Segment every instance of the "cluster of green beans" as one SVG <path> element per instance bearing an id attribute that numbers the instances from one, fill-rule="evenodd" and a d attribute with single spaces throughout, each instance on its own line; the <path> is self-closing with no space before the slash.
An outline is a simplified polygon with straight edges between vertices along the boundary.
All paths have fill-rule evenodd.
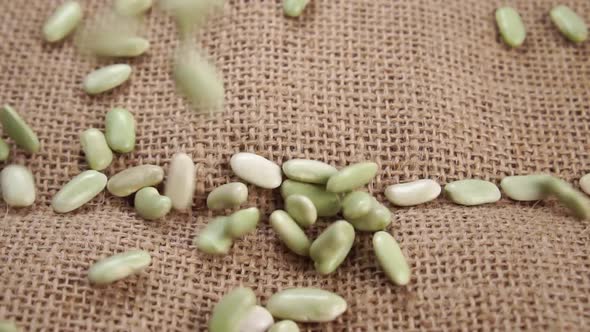
<path id="1" fill-rule="evenodd" d="M 286 247 L 298 255 L 308 257 L 314 262 L 315 269 L 323 276 L 332 273 L 342 264 L 353 245 L 356 231 L 363 232 L 378 232 L 374 235 L 373 244 L 379 262 L 393 282 L 399 285 L 406 285 L 410 279 L 410 269 L 397 243 L 388 233 L 382 232 L 391 222 L 391 213 L 387 208 L 368 193 L 358 189 L 370 183 L 377 173 L 378 165 L 372 162 L 362 162 L 345 167 L 339 170 L 328 164 L 314 160 L 296 159 L 287 161 L 281 167 L 264 157 L 251 153 L 242 152 L 232 156 L 230 163 L 233 172 L 244 181 L 266 189 L 274 189 L 280 187 L 282 196 L 285 201 L 285 210 L 275 210 L 270 216 L 270 224 Z M 229 183 L 212 191 L 207 200 L 209 208 L 215 209 L 235 208 L 247 199 L 247 187 L 240 183 Z M 218 254 L 225 254 L 229 251 L 223 236 L 224 232 L 218 217 L 196 237 L 195 242 L 204 252 Z M 345 220 L 337 221 L 324 230 L 314 241 L 310 240 L 304 230 L 314 225 L 319 217 L 333 217 L 341 213 Z M 209 241 L 217 236 L 219 246 L 213 246 Z M 199 245 L 207 239 L 207 249 Z M 440 192 L 440 186 L 435 183 L 438 188 L 433 200 Z M 411 193 L 406 192 L 403 196 L 407 200 Z M 288 180 L 283 181 L 283 173 L 287 176 Z M 209 248 L 223 249 L 215 251 Z"/>
<path id="2" fill-rule="evenodd" d="M 230 163 L 233 172 L 244 181 L 266 189 L 280 188 L 286 210 L 275 210 L 270 216 L 270 224 L 286 247 L 297 255 L 311 258 L 318 273 L 326 275 L 335 271 L 345 259 L 352 247 L 355 239 L 355 232 L 373 232 L 373 244 L 376 260 L 390 281 L 397 285 L 407 285 L 411 278 L 411 270 L 401 249 L 393 237 L 384 230 L 391 222 L 391 212 L 368 193 L 357 189 L 370 183 L 377 173 L 377 164 L 370 162 L 363 162 L 347 166 L 339 170 L 328 164 L 314 160 L 296 159 L 285 162 L 282 167 L 259 155 L 241 152 L 232 156 Z M 226 295 L 216 307 L 209 325 L 211 331 L 266 331 L 273 326 L 285 325 L 285 331 L 299 331 L 295 322 L 321 322 L 335 319 L 346 310 L 346 303 L 335 294 L 317 289 L 289 289 L 273 295 L 265 308 L 256 305 L 256 298 L 250 289 L 239 288 Z M 577 218 L 590 219 L 590 199 L 567 182 L 546 174 L 534 174 L 522 176 L 508 176 L 501 181 L 501 188 L 510 199 L 518 201 L 537 201 L 555 195 Z M 246 217 L 236 218 L 237 212 L 228 217 L 215 218 L 195 239 L 195 243 L 200 250 L 210 254 L 227 254 L 231 246 L 231 234 L 228 218 L 234 224 L 242 223 L 247 230 L 239 235 L 253 232 L 260 216 L 256 208 L 255 222 Z M 501 197 L 500 189 L 492 182 L 479 179 L 466 179 L 448 183 L 444 188 L 445 195 L 454 203 L 465 206 L 474 206 L 497 202 Z M 442 193 L 442 187 L 435 181 L 427 178 L 415 181 L 387 186 L 385 196 L 394 205 L 404 207 L 419 205 L 436 199 Z M 207 198 L 207 206 L 213 210 L 237 208 L 247 200 L 248 188 L 241 182 L 232 182 L 214 189 Z M 314 225 L 319 217 L 336 217 L 339 213 L 345 218 L 334 222 L 312 242 L 303 230 Z M 310 298 L 327 299 L 323 304 L 325 316 L 310 318 L 317 312 L 312 303 L 305 302 Z M 590 173 L 580 179 L 580 188 L 590 195 Z M 274 318 L 291 320 L 274 324 Z M 288 179 L 283 181 L 283 173 Z"/>
<path id="3" fill-rule="evenodd" d="M 128 153 L 134 150 L 136 138 L 136 125 L 133 115 L 124 108 L 115 108 L 107 113 L 105 121 L 105 134 L 97 128 L 91 128 L 83 131 L 80 137 L 81 146 L 90 169 L 79 174 L 66 183 L 54 196 L 51 204 L 56 213 L 66 213 L 76 210 L 97 196 L 106 187 L 111 194 L 120 197 L 125 197 L 137 192 L 135 199 L 135 207 L 139 215 L 147 219 L 156 219 L 165 215 L 171 208 L 170 198 L 158 196 L 156 188 L 150 188 L 160 183 L 165 176 L 162 167 L 150 165 L 143 165 L 127 169 L 109 178 L 101 172 L 109 167 L 113 159 L 113 151 L 120 153 Z M 157 195 L 152 194 L 154 189 Z"/>
<path id="4" fill-rule="evenodd" d="M 373 237 L 373 242 L 376 258 L 390 280 L 397 285 L 406 285 L 410 279 L 410 269 L 398 244 L 389 233 L 382 231 L 391 221 L 390 211 L 367 192 L 356 190 L 371 182 L 377 172 L 377 164 L 370 162 L 357 163 L 339 170 L 332 166 L 319 161 L 299 159 L 287 161 L 281 167 L 269 160 L 256 154 L 243 152 L 231 156 L 230 165 L 234 173 L 244 181 L 265 189 L 275 189 L 281 187 L 281 193 L 285 201 L 285 210 L 276 210 L 270 216 L 270 224 L 286 247 L 298 255 L 308 257 L 313 261 L 316 270 L 323 275 L 333 273 L 343 262 L 353 246 L 356 231 L 376 232 Z M 262 332 L 267 331 L 299 332 L 296 322 L 329 322 L 340 316 L 347 308 L 346 301 L 338 295 L 324 290 L 312 288 L 299 288 L 283 290 L 270 298 L 265 308 L 258 305 L 253 291 L 247 288 L 238 288 L 225 295 L 214 309 L 208 328 L 211 332 L 240 331 Z M 255 207 L 235 212 L 229 216 L 216 217 L 199 233 L 194 242 L 197 248 L 208 254 L 227 254 L 234 239 L 254 231 L 260 219 L 260 212 Z M 244 183 L 232 182 L 214 189 L 207 198 L 207 206 L 212 210 L 234 209 L 247 201 L 248 189 Z M 342 211 L 346 220 L 338 220 L 325 229 L 312 243 L 303 230 L 316 224 L 318 217 L 333 217 Z M 289 179 L 283 182 L 283 172 Z M 274 318 L 284 320 L 275 323 Z"/>
<path id="5" fill-rule="evenodd" d="M 551 9 L 549 15 L 553 23 L 566 38 L 575 43 L 580 43 L 586 40 L 588 36 L 588 27 L 582 18 L 571 9 L 564 5 L 557 5 Z M 526 36 L 526 29 L 521 17 L 515 8 L 504 6 L 497 9 L 495 13 L 496 20 L 500 34 L 505 43 L 512 47 L 518 47 L 522 45 Z"/>

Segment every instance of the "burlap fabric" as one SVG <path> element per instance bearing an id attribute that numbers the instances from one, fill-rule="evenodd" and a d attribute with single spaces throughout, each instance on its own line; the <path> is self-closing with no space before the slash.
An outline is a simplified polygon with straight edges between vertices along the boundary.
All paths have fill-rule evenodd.
<path id="1" fill-rule="evenodd" d="M 38 132 L 43 146 L 40 153 L 27 157 L 21 150 L 12 150 L 10 162 L 28 165 L 35 173 L 39 199 L 33 208 L 16 210 L 2 205 L 4 217 L 0 221 L 0 318 L 16 320 L 23 331 L 204 331 L 214 305 L 225 292 L 238 285 L 252 286 L 263 304 L 276 290 L 298 286 L 319 287 L 339 293 L 350 303 L 347 312 L 333 324 L 305 325 L 304 331 L 478 331 L 507 330 L 550 331 L 590 329 L 590 232 L 587 224 L 569 216 L 554 200 L 531 205 L 504 200 L 484 207 L 458 207 L 443 199 L 415 208 L 395 209 L 390 232 L 398 239 L 411 264 L 414 273 L 409 287 L 395 287 L 388 282 L 374 260 L 370 234 L 359 234 L 349 257 L 334 275 L 323 277 L 314 272 L 311 262 L 287 252 L 267 223 L 268 214 L 282 205 L 278 192 L 251 187 L 248 206 L 259 206 L 265 216 L 256 233 L 236 242 L 228 256 L 212 258 L 197 251 L 190 241 L 213 215 L 205 206 L 206 196 L 213 188 L 236 178 L 229 168 L 229 157 L 237 151 L 253 151 L 279 163 L 292 158 L 321 159 L 339 167 L 364 159 L 377 161 L 381 172 L 369 189 L 382 200 L 386 185 L 419 178 L 434 178 L 442 183 L 463 178 L 484 178 L 498 183 L 503 176 L 543 171 L 553 173 L 573 182 L 590 169 L 590 46 L 569 44 L 553 27 L 547 14 L 554 1 L 515 1 L 529 32 L 523 48 L 508 50 L 499 40 L 492 12 L 502 1 L 357 0 L 353 1 L 313 1 L 300 19 L 284 18 L 279 1 L 229 1 L 224 16 L 211 22 L 198 39 L 224 73 L 227 94 L 225 112 L 212 118 L 195 115 L 175 93 L 169 64 L 177 43 L 174 25 L 166 16 L 152 12 L 145 23 L 152 47 L 147 55 L 128 61 L 135 69 L 130 83 L 98 98 L 87 96 L 81 89 L 82 78 L 104 62 L 80 56 L 71 39 L 56 45 L 42 43 L 39 27 L 60 0 L 0 1 L 0 102 L 13 104 Z M 137 148 L 132 154 L 118 155 L 106 174 L 148 162 L 166 167 L 176 151 L 187 151 L 200 166 L 194 207 L 190 214 L 172 213 L 162 222 L 147 222 L 137 217 L 130 201 L 104 193 L 75 213 L 56 215 L 49 206 L 50 199 L 67 180 L 87 168 L 77 137 L 88 127 L 104 128 L 104 114 L 113 106 L 124 106 L 135 114 L 138 124 Z M 86 271 L 94 260 L 133 248 L 150 250 L 154 262 L 144 273 L 107 287 L 90 287 Z M 589 1 L 564 1 L 590 21 Z M 109 4 L 105 1 L 84 2 L 87 16 Z M 329 223 L 327 219 L 309 232 L 314 236 Z"/>

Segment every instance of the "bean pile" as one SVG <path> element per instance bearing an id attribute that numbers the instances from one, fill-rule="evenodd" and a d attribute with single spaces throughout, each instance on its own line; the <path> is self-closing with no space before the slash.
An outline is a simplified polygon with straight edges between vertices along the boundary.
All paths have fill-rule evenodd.
<path id="1" fill-rule="evenodd" d="M 233 173 L 243 180 L 262 188 L 273 189 L 280 187 L 285 209 L 272 212 L 269 219 L 272 227 L 286 247 L 296 255 L 309 257 L 318 273 L 324 276 L 333 273 L 342 263 L 352 249 L 357 232 L 373 232 L 373 247 L 377 263 L 391 282 L 400 286 L 407 285 L 411 279 L 411 269 L 398 243 L 385 229 L 391 222 L 391 212 L 370 194 L 358 189 L 370 183 L 377 174 L 378 166 L 371 162 L 362 162 L 339 169 L 319 161 L 299 159 L 289 160 L 282 164 L 282 172 L 288 178 L 283 181 L 280 166 L 257 154 L 241 152 L 234 155 L 230 162 Z M 346 310 L 346 306 L 336 294 L 316 289 L 287 289 L 272 296 L 265 308 L 258 306 L 251 290 L 240 288 L 227 294 L 216 307 L 214 313 L 223 312 L 224 317 L 233 316 L 221 324 L 212 318 L 209 327 L 210 331 L 266 331 L 273 323 L 273 318 L 290 320 L 277 323 L 285 326 L 286 331 L 299 331 L 294 322 L 325 322 L 335 319 Z M 518 201 L 536 201 L 555 196 L 579 219 L 590 219 L 590 199 L 566 182 L 546 174 L 534 174 L 523 176 L 508 176 L 501 181 L 501 188 L 510 199 Z M 236 234 L 231 229 L 241 222 L 246 230 L 237 234 L 242 236 L 253 231 L 260 217 L 258 209 L 250 208 L 233 213 L 227 217 L 216 217 L 195 239 L 195 245 L 201 250 L 210 254 L 228 254 Z M 444 188 L 445 196 L 457 205 L 474 206 L 497 202 L 501 197 L 500 189 L 492 182 L 479 179 L 466 179 L 448 183 Z M 432 179 L 422 179 L 416 181 L 388 186 L 384 194 L 392 204 L 404 207 L 424 204 L 437 198 L 442 192 L 441 186 Z M 247 187 L 239 182 L 232 182 L 214 189 L 206 200 L 210 209 L 236 208 L 247 200 Z M 345 218 L 334 222 L 312 241 L 304 230 L 315 225 L 319 217 L 334 217 L 341 215 Z M 233 308 L 241 306 L 239 310 L 228 312 L 224 305 L 238 294 L 249 294 L 247 300 L 234 304 Z M 586 175 L 580 181 L 581 187 L 589 193 L 590 175 Z M 238 216 L 248 210 L 257 211 L 248 215 Z"/>

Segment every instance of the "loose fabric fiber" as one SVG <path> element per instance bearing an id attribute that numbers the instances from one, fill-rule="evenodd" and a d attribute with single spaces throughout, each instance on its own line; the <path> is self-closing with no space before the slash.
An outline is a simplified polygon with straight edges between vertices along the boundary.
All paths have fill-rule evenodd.
<path id="1" fill-rule="evenodd" d="M 151 47 L 148 53 L 135 59 L 99 60 L 79 54 L 72 37 L 53 45 L 41 41 L 41 25 L 61 0 L 4 1 L 0 1 L 0 103 L 13 105 L 38 133 L 43 149 L 33 156 L 13 147 L 9 162 L 30 166 L 35 176 L 39 199 L 32 208 L 16 209 L 0 204 L 4 217 L 0 218 L 0 319 L 14 320 L 23 331 L 205 331 L 214 306 L 227 291 L 240 285 L 252 287 L 263 305 L 278 290 L 293 287 L 319 287 L 342 295 L 350 307 L 336 322 L 322 324 L 300 324 L 304 331 L 590 331 L 590 224 L 575 219 L 554 200 L 521 204 L 507 199 L 480 207 L 460 207 L 443 198 L 414 208 L 395 208 L 384 200 L 385 186 L 424 177 L 441 182 L 477 177 L 498 183 L 504 176 L 544 172 L 555 174 L 573 183 L 590 170 L 590 43 L 574 45 L 559 34 L 547 15 L 555 1 L 508 1 L 520 11 L 529 35 L 521 49 L 510 49 L 500 42 L 493 11 L 505 1 L 352 0 L 312 1 L 298 20 L 283 16 L 281 1 L 228 1 L 221 16 L 216 17 L 194 38 L 222 71 L 226 88 L 225 112 L 210 117 L 193 113 L 174 89 L 170 65 L 179 41 L 173 21 L 158 10 L 151 10 L 143 22 Z M 394 213 L 389 231 L 399 242 L 413 270 L 408 287 L 392 286 L 376 263 L 369 233 L 358 233 L 351 254 L 333 275 L 319 276 L 310 261 L 288 252 L 268 224 L 269 213 L 283 205 L 279 192 L 249 186 L 248 206 L 259 206 L 264 216 L 256 232 L 235 243 L 229 255 L 215 258 L 197 251 L 191 240 L 217 214 L 206 209 L 206 195 L 215 187 L 236 179 L 228 165 L 231 155 L 240 151 L 254 152 L 279 163 L 294 158 L 318 159 L 339 167 L 367 159 L 379 163 L 379 175 L 368 189 Z M 142 164 L 168 165 L 174 152 L 186 151 L 199 165 L 194 206 L 190 213 L 171 213 L 164 221 L 148 222 L 135 215 L 131 199 L 120 199 L 105 192 L 74 213 L 59 215 L 51 211 L 50 199 L 69 179 L 88 168 L 79 143 L 80 132 L 91 127 L 103 130 L 105 114 L 113 107 L 126 107 L 137 119 L 137 145 L 134 152 L 117 156 L 106 174 L 110 176 L 123 169 Z M 89 285 L 86 270 L 99 258 L 136 248 L 150 251 L 154 262 L 143 273 L 103 288 Z M 90 97 L 83 92 L 82 80 L 89 71 L 109 63 L 130 63 L 134 71 L 129 82 L 109 93 Z M 86 19 L 111 5 L 110 1 L 82 1 Z M 590 1 L 572 0 L 564 2 L 590 22 Z M 313 238 L 334 219 L 325 218 L 308 232 Z"/>

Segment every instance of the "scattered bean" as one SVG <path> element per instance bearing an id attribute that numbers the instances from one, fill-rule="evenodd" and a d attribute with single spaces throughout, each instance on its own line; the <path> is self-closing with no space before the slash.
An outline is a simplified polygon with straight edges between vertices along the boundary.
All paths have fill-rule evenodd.
<path id="1" fill-rule="evenodd" d="M 340 198 L 336 193 L 327 192 L 324 188 L 324 186 L 320 185 L 297 182 L 292 180 L 285 180 L 281 186 L 281 196 L 286 200 L 290 195 L 299 194 L 307 197 L 312 201 L 316 208 L 318 216 L 324 216 L 324 217 L 337 215 L 341 208 Z"/>
<path id="2" fill-rule="evenodd" d="M 584 20 L 568 7 L 564 5 L 558 5 L 551 10 L 550 15 L 551 19 L 563 35 L 571 41 L 576 43 L 580 43 L 586 40 L 588 36 L 588 28 Z"/>
<path id="3" fill-rule="evenodd" d="M 0 138 L 0 161 L 4 161 L 9 158 L 8 157 L 10 152 L 10 149 L 8 145 L 4 140 Z"/>
<path id="4" fill-rule="evenodd" d="M 86 130 L 81 134 L 80 138 L 82 149 L 84 152 L 87 162 L 91 169 L 100 171 L 106 169 L 111 163 L 113 158 L 113 154 L 106 141 L 104 134 L 98 129 L 91 128 Z"/>
<path id="5" fill-rule="evenodd" d="M 107 113 L 105 124 L 106 139 L 109 146 L 112 150 L 121 153 L 127 153 L 133 151 L 135 147 L 136 140 L 135 121 L 133 115 L 128 110 L 121 108 L 114 108 Z"/>
<path id="6" fill-rule="evenodd" d="M 116 13 L 123 16 L 135 16 L 144 14 L 148 10 L 150 9 L 153 3 L 153 0 L 114 0 L 114 8 Z"/>
<path id="7" fill-rule="evenodd" d="M 311 200 L 306 196 L 295 194 L 288 197 L 285 202 L 285 208 L 289 215 L 303 228 L 308 227 L 312 225 L 316 222 L 317 218 L 317 210 L 315 206 Z"/>
<path id="8" fill-rule="evenodd" d="M 315 288 L 292 288 L 275 293 L 268 301 L 267 308 L 275 318 L 292 320 L 298 322 L 327 322 L 332 321 L 346 311 L 347 307 L 346 301 L 338 295 L 331 292 Z"/>
<path id="9" fill-rule="evenodd" d="M 372 162 L 362 162 L 345 167 L 330 177 L 326 185 L 326 190 L 335 193 L 340 193 L 350 191 L 367 184 L 374 178 L 377 172 L 378 168 L 377 164 Z"/>
<path id="10" fill-rule="evenodd" d="M 104 38 L 97 40 L 92 44 L 91 50 L 96 56 L 113 57 L 136 57 L 141 55 L 148 51 L 150 47 L 150 42 L 142 37 L 132 36 L 127 37 L 125 36 L 109 36 Z"/>
<path id="11" fill-rule="evenodd" d="M 518 12 L 514 8 L 505 6 L 497 9 L 495 14 L 498 27 L 500 33 L 505 43 L 512 47 L 517 47 L 521 46 L 525 39 L 526 35 L 526 30 L 521 18 Z"/>
<path id="12" fill-rule="evenodd" d="M 43 35 L 45 40 L 49 42 L 56 42 L 61 40 L 71 33 L 82 20 L 83 14 L 82 9 L 78 2 L 74 1 L 67 1 L 58 7 L 47 20 L 43 28 Z"/>
<path id="13" fill-rule="evenodd" d="M 386 188 L 385 195 L 390 202 L 398 206 L 412 206 L 422 204 L 436 199 L 441 194 L 441 186 L 435 181 L 428 179 L 424 179 L 406 183 L 392 185 Z"/>
<path id="14" fill-rule="evenodd" d="M 160 195 L 157 189 L 152 187 L 145 187 L 138 191 L 135 196 L 134 201 L 135 209 L 142 218 L 149 220 L 155 220 L 163 217 L 171 211 L 172 203 L 169 197 Z"/>
<path id="15" fill-rule="evenodd" d="M 163 180 L 164 172 L 160 166 L 150 165 L 141 165 L 124 170 L 116 174 L 109 179 L 107 186 L 107 190 L 116 197 L 125 197 L 130 195 L 142 188 L 157 185 Z"/>
<path id="16" fill-rule="evenodd" d="M 126 278 L 143 270 L 151 264 L 151 256 L 148 252 L 141 250 L 133 250 L 114 255 L 101 260 L 95 263 L 90 269 L 88 273 L 88 278 L 92 283 L 100 285 L 108 284 Z"/>
<path id="17" fill-rule="evenodd" d="M 283 0 L 283 8 L 285 15 L 292 17 L 299 17 L 309 2 L 311 0 Z"/>
<path id="18" fill-rule="evenodd" d="M 388 232 L 381 231 L 374 234 L 373 239 L 373 247 L 379 263 L 385 273 L 392 282 L 398 285 L 403 286 L 408 284 L 410 280 L 411 274 L 410 268 L 398 244 L 395 240 Z"/>
<path id="19" fill-rule="evenodd" d="M 15 323 L 11 321 L 4 320 L 0 320 L 0 332 L 17 332 L 19 331 Z"/>
<path id="20" fill-rule="evenodd" d="M 268 310 L 263 307 L 257 305 L 251 308 L 239 325 L 239 332 L 265 332 L 274 324 L 274 320 L 272 316 Z"/>
<path id="21" fill-rule="evenodd" d="M 320 161 L 301 159 L 294 159 L 283 163 L 282 170 L 289 179 L 301 182 L 319 184 L 325 184 L 331 176 L 337 173 L 337 169 L 330 165 Z"/>
<path id="22" fill-rule="evenodd" d="M 314 261 L 314 265 L 317 272 L 323 275 L 329 274 L 335 271 L 344 260 L 352 247 L 355 237 L 354 227 L 343 219 L 334 223 L 318 236 L 312 244 L 309 251 L 311 259 Z M 280 317 L 283 318 L 290 318 L 288 317 Z"/>
<path id="23" fill-rule="evenodd" d="M 176 83 L 178 89 L 188 100 L 196 110 L 215 112 L 223 110 L 224 98 L 224 89 L 222 77 L 214 65 L 196 51 L 188 49 L 179 53 L 175 60 L 173 68 L 173 77 Z M 196 0 L 200 2 L 205 0 Z"/>
<path id="24" fill-rule="evenodd" d="M 177 153 L 172 158 L 168 172 L 168 176 L 165 187 L 165 195 L 171 199 L 172 205 L 177 211 L 187 211 L 192 205 L 196 182 L 196 175 L 197 169 L 191 157 L 184 153 Z"/>
<path id="25" fill-rule="evenodd" d="M 350 193 L 345 196 L 342 202 L 342 208 L 343 215 L 346 220 L 360 218 L 366 215 L 370 212 L 373 207 L 374 203 L 374 198 L 370 194 L 365 192 L 356 191 Z"/>
<path id="26" fill-rule="evenodd" d="M 233 182 L 222 185 L 216 188 L 208 195 L 207 200 L 207 205 L 209 209 L 213 210 L 217 210 L 228 209 L 237 207 L 246 202 L 248 195 L 248 191 L 247 186 L 242 183 L 238 182 Z"/>
<path id="27" fill-rule="evenodd" d="M 201 27 L 208 19 L 211 15 L 222 10 L 224 4 L 224 0 L 160 0 L 158 3 L 160 7 L 171 15 L 175 20 L 182 38 L 185 39 L 193 33 L 197 29 Z"/>
<path id="28" fill-rule="evenodd" d="M 227 233 L 227 226 L 229 219 L 228 217 L 219 217 L 211 221 L 199 235 L 194 239 L 193 244 L 200 250 L 209 254 L 227 254 L 232 244 L 232 238 Z"/>
<path id="29" fill-rule="evenodd" d="M 26 207 L 32 205 L 34 202 L 36 197 L 35 182 L 32 173 L 26 167 L 18 165 L 7 165 L 0 173 L 0 185 L 3 198 L 7 205 L 14 207 Z"/>
<path id="30" fill-rule="evenodd" d="M 461 180 L 449 183 L 445 187 L 445 193 L 454 203 L 467 206 L 471 206 L 497 202 L 501 197 L 501 193 L 496 185 L 488 181 L 473 179 L 469 179 L 465 180 Z"/>
<path id="31" fill-rule="evenodd" d="M 230 164 L 233 171 L 240 178 L 248 182 L 263 188 L 270 189 L 278 188 L 281 184 L 282 180 L 281 169 L 277 164 L 261 156 L 251 153 L 245 153 L 244 152 L 235 154 L 231 157 Z"/>
<path id="32" fill-rule="evenodd" d="M 40 144 L 37 136 L 27 124 L 13 108 L 8 105 L 5 105 L 0 112 L 0 121 L 6 134 L 15 141 L 15 143 L 29 153 L 34 153 L 39 152 Z"/>
<path id="33" fill-rule="evenodd" d="M 279 322 L 272 325 L 268 332 L 300 332 L 300 330 L 296 323 L 290 320 L 284 320 Z"/>
<path id="34" fill-rule="evenodd" d="M 549 180 L 551 176 L 544 174 L 533 174 L 535 175 L 515 176 L 510 176 L 506 177 L 501 181 L 500 186 L 506 195 L 510 198 L 517 201 L 534 201 L 541 200 L 547 197 L 548 193 L 545 187 L 545 182 Z"/>
<path id="35" fill-rule="evenodd" d="M 240 238 L 254 231 L 255 230 L 260 219 L 260 212 L 258 208 L 252 207 L 254 208 L 249 208 L 238 211 L 229 216 L 227 221 L 226 232 L 231 238 L 235 239 Z"/>
<path id="36" fill-rule="evenodd" d="M 239 287 L 226 294 L 214 308 L 209 324 L 209 332 L 240 332 L 241 324 L 255 306 L 256 304 L 256 297 L 253 291 L 249 288 Z"/>
<path id="37" fill-rule="evenodd" d="M 96 70 L 87 75 L 83 82 L 84 90 L 89 94 L 93 95 L 102 93 L 110 90 L 122 84 L 129 79 L 133 68 L 126 64 L 114 64 Z"/>
<path id="38" fill-rule="evenodd" d="M 386 228 L 391 222 L 391 213 L 388 208 L 381 204 L 376 199 L 372 198 L 372 206 L 369 213 L 358 218 L 354 218 L 347 220 L 353 225 L 356 230 L 361 231 L 365 231 L 372 232 L 382 230 Z"/>
<path id="39" fill-rule="evenodd" d="M 573 214 L 576 217 L 580 219 L 590 219 L 590 199 L 585 195 L 577 190 L 568 183 L 558 178 L 552 177 L 545 182 L 544 181 L 547 192 L 556 196 L 562 204 L 566 206 Z"/>
<path id="40" fill-rule="evenodd" d="M 303 256 L 309 256 L 309 250 L 311 243 L 307 236 L 297 223 L 289 216 L 289 214 L 282 210 L 275 210 L 270 216 L 270 222 L 272 227 L 278 235 L 282 242 L 292 251 L 298 255 Z"/>
<path id="41" fill-rule="evenodd" d="M 66 184 L 62 188 L 53 198 L 52 202 L 52 206 L 55 212 L 62 213 L 70 212 L 80 207 L 88 202 L 101 192 L 105 187 L 107 183 L 107 177 L 101 173 L 93 170 L 89 170 L 79 174 Z"/>
<path id="42" fill-rule="evenodd" d="M 83 26 L 77 34 L 75 40 L 79 50 L 82 54 L 86 54 L 105 57 L 132 57 L 141 55 L 149 49 L 150 43 L 145 39 L 137 35 L 141 25 L 141 18 L 134 16 L 125 16 L 116 14 L 116 12 L 108 12 L 97 15 L 97 19 L 89 22 Z"/>
<path id="43" fill-rule="evenodd" d="M 579 184 L 582 190 L 583 191 L 587 194 L 590 195 L 590 173 L 585 175 L 579 180 Z"/>

